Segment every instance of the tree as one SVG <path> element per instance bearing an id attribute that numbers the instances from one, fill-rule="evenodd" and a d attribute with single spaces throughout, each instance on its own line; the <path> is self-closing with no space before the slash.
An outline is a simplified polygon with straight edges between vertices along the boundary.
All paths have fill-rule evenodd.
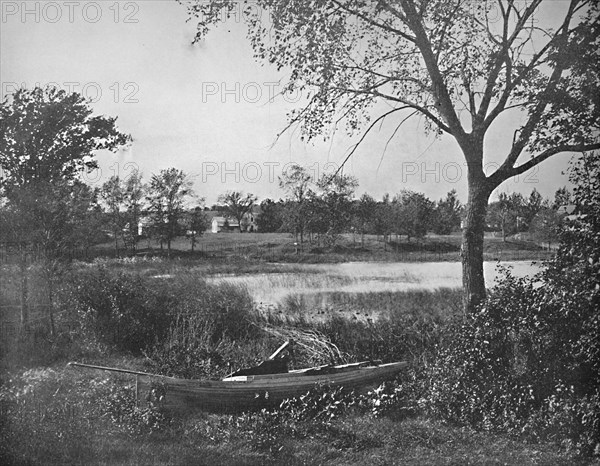
<path id="1" fill-rule="evenodd" d="M 293 232 L 296 238 L 300 237 L 300 244 L 302 245 L 304 241 L 304 235 L 308 219 L 306 214 L 307 206 L 307 200 L 310 196 L 312 191 L 311 186 L 313 182 L 312 176 L 308 173 L 306 169 L 294 163 L 292 166 L 288 167 L 279 179 L 279 186 L 287 193 L 289 202 L 286 204 L 287 210 L 285 219 L 288 226 Z"/>
<path id="2" fill-rule="evenodd" d="M 394 211 L 394 216 L 395 230 L 397 234 L 406 235 L 409 242 L 411 237 L 418 238 L 424 237 L 430 225 L 433 211 L 433 204 L 424 194 L 415 192 L 408 190 L 403 190 L 395 196 L 392 202 Z"/>
<path id="3" fill-rule="evenodd" d="M 2 216 L 12 218 L 7 225 L 11 240 L 21 243 L 21 250 L 25 249 L 24 242 L 36 248 L 46 280 L 50 328 L 54 334 L 54 321 L 52 312 L 53 284 L 57 276 L 60 262 L 70 257 L 74 247 L 88 247 L 92 240 L 90 222 L 97 220 L 96 192 L 76 178 L 81 171 L 97 167 L 94 157 L 95 151 L 102 149 L 113 151 L 132 139 L 128 136 L 118 131 L 115 125 L 116 119 L 92 115 L 92 110 L 84 98 L 76 93 L 69 94 L 52 87 L 43 88 L 37 87 L 32 90 L 20 89 L 0 104 L 0 195 L 3 199 Z M 26 269 L 24 261 L 21 268 L 24 308 L 27 302 Z M 27 325 L 27 312 L 23 310 L 23 330 Z"/>
<path id="4" fill-rule="evenodd" d="M 502 233 L 503 241 L 506 241 L 507 235 L 518 232 L 519 220 L 521 218 L 525 202 L 521 193 L 512 193 L 509 195 L 506 193 L 500 193 L 498 197 L 498 201 L 491 203 L 487 211 L 487 224 L 500 229 Z"/>
<path id="5" fill-rule="evenodd" d="M 141 216 L 145 187 L 142 181 L 142 177 L 139 172 L 135 171 L 131 176 L 122 181 L 119 176 L 113 176 L 103 184 L 100 190 L 100 196 L 103 201 L 108 214 L 115 243 L 115 253 L 119 254 L 118 241 L 120 237 L 125 246 L 133 252 L 135 252 L 138 239 L 138 226 Z"/>
<path id="6" fill-rule="evenodd" d="M 317 185 L 320 191 L 318 195 L 321 201 L 320 208 L 321 216 L 325 230 L 325 240 L 330 246 L 334 246 L 337 241 L 340 234 L 349 229 L 352 217 L 352 209 L 354 192 L 358 186 L 358 182 L 356 178 L 348 175 L 338 174 L 333 176 L 325 174 L 318 180 Z"/>
<path id="7" fill-rule="evenodd" d="M 144 196 L 147 188 L 142 181 L 142 174 L 136 170 L 124 181 L 123 200 L 124 206 L 126 210 L 126 215 L 127 221 L 126 226 L 128 229 L 127 241 L 130 245 L 130 249 L 135 252 L 139 237 L 138 226 L 141 219 L 142 213 L 144 206 Z"/>
<path id="8" fill-rule="evenodd" d="M 393 209 L 390 200 L 390 196 L 387 192 L 383 197 L 381 202 L 377 203 L 373 222 L 374 234 L 383 236 L 384 250 L 387 250 L 387 238 L 392 232 L 394 228 L 393 215 Z"/>
<path id="9" fill-rule="evenodd" d="M 458 199 L 456 190 L 454 189 L 448 192 L 445 199 L 441 199 L 435 204 L 433 219 L 433 230 L 436 234 L 447 235 L 460 227 L 461 219 L 462 205 Z"/>
<path id="10" fill-rule="evenodd" d="M 441 349 L 429 372 L 431 378 L 430 405 L 433 411 L 450 421 L 521 434 L 531 432 L 540 440 L 552 440 L 571 447 L 579 455 L 593 456 L 600 442 L 600 411 L 597 406 L 600 395 L 600 311 L 600 294 L 598 284 L 600 272 L 600 185 L 597 181 L 600 174 L 600 157 L 591 156 L 586 162 L 596 177 L 595 181 L 582 178 L 572 169 L 570 179 L 577 186 L 574 201 L 590 211 L 589 215 L 577 218 L 562 228 L 559 249 L 551 259 L 543 264 L 539 273 L 532 277 L 517 278 L 508 272 L 496 285 L 490 297 L 480 311 L 469 316 Z"/>
<path id="11" fill-rule="evenodd" d="M 71 239 L 70 234 L 74 221 L 80 221 L 70 216 L 88 211 L 93 193 L 76 178 L 81 171 L 98 167 L 93 152 L 102 149 L 114 151 L 130 141 L 131 137 L 118 131 L 115 125 L 116 119 L 92 115 L 92 110 L 82 96 L 76 93 L 70 94 L 52 87 L 43 88 L 37 87 L 32 90 L 20 89 L 0 104 L 0 166 L 3 171 L 0 180 L 0 191 L 10 209 L 28 219 L 16 235 L 21 240 L 40 241 L 45 254 L 56 258 Z M 84 197 L 79 200 L 75 199 L 80 195 Z"/>
<path id="12" fill-rule="evenodd" d="M 364 234 L 373 229 L 373 221 L 377 213 L 376 211 L 377 203 L 373 197 L 366 193 L 365 192 L 354 205 L 354 210 L 353 217 L 356 228 L 361 233 L 361 246 L 364 247 Z"/>
<path id="13" fill-rule="evenodd" d="M 286 205 L 281 200 L 276 202 L 271 199 L 264 199 L 260 205 L 260 214 L 257 220 L 258 231 L 266 233 L 279 231 L 283 226 L 284 210 L 286 209 Z"/>
<path id="14" fill-rule="evenodd" d="M 148 190 L 147 198 L 153 223 L 153 229 L 160 242 L 162 247 L 163 242 L 167 242 L 167 253 L 170 258 L 171 250 L 171 242 L 180 232 L 179 222 L 183 217 L 186 199 L 193 196 L 192 183 L 188 176 L 183 171 L 173 168 L 160 170 L 159 174 L 153 174 L 151 178 Z"/>
<path id="15" fill-rule="evenodd" d="M 566 206 L 572 203 L 571 194 L 568 188 L 565 186 L 556 190 L 554 197 L 554 202 L 553 200 L 552 208 L 556 210 L 562 206 Z"/>
<path id="16" fill-rule="evenodd" d="M 100 189 L 100 196 L 105 206 L 108 216 L 114 240 L 115 250 L 115 254 L 119 254 L 118 240 L 120 236 L 122 236 L 126 222 L 122 210 L 123 210 L 124 196 L 122 184 L 118 176 L 113 176 L 104 183 Z"/>
<path id="17" fill-rule="evenodd" d="M 186 217 L 188 230 L 187 229 L 186 236 L 190 239 L 191 245 L 191 251 L 193 252 L 199 237 L 203 235 L 205 231 L 209 228 L 208 218 L 204 212 L 201 206 L 196 206 L 195 208 L 188 212 Z"/>
<path id="18" fill-rule="evenodd" d="M 240 233 L 242 232 L 242 223 L 245 215 L 249 213 L 257 200 L 256 196 L 250 193 L 244 195 L 244 192 L 234 191 L 231 191 L 219 196 L 219 201 L 226 211 L 237 220 Z"/>
<path id="19" fill-rule="evenodd" d="M 529 197 L 526 201 L 523 207 L 523 220 L 522 225 L 519 225 L 519 231 L 526 231 L 530 227 L 531 223 L 540 210 L 548 205 L 548 202 L 544 200 L 540 193 L 534 188 L 531 193 Z"/>
<path id="20" fill-rule="evenodd" d="M 284 92 L 308 91 L 307 104 L 291 113 L 286 129 L 299 125 L 305 138 L 309 139 L 325 134 L 345 119 L 349 133 L 361 132 L 359 142 L 349 154 L 349 158 L 371 130 L 387 119 L 397 118 L 397 128 L 411 115 L 423 116 L 426 131 L 452 136 L 462 152 L 467 166 L 468 197 L 463 234 L 462 257 L 465 310 L 473 310 L 486 296 L 483 268 L 483 243 L 486 209 L 491 193 L 507 179 L 521 174 L 557 153 L 586 151 L 600 148 L 597 134 L 600 125 L 597 86 L 600 70 L 596 54 L 598 31 L 598 4 L 589 0 L 569 0 L 556 26 L 542 23 L 546 16 L 556 20 L 556 13 L 543 15 L 546 1 L 515 2 L 510 0 L 475 2 L 469 0 L 408 0 L 368 2 L 361 0 L 257 0 L 262 10 L 250 7 L 245 11 L 248 36 L 256 57 L 290 72 Z M 520 110 L 523 118 L 515 118 L 514 138 L 498 167 L 486 174 L 484 142 L 492 131 L 506 132 L 506 128 L 495 124 L 501 116 L 513 114 Z M 201 40 L 215 24 L 236 7 L 236 2 L 197 0 L 188 7 L 190 16 L 199 18 L 196 41 Z"/>
<path id="21" fill-rule="evenodd" d="M 561 215 L 556 210 L 548 208 L 542 208 L 533 219 L 530 225 L 529 230 L 535 240 L 548 244 L 548 250 L 551 250 L 551 244 L 559 240 L 559 231 L 561 220 Z"/>

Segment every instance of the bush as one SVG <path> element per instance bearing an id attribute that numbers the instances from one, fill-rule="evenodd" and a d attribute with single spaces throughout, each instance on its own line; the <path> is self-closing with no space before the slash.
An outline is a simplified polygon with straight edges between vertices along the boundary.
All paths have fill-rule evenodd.
<path id="1" fill-rule="evenodd" d="M 59 294 L 60 306 L 71 314 L 73 321 L 79 325 L 86 339 L 106 345 L 117 350 L 138 354 L 158 341 L 164 339 L 172 317 L 169 311 L 177 300 L 176 296 L 162 291 L 140 275 L 114 272 L 104 267 L 100 267 L 96 269 L 78 270 Z"/>
<path id="2" fill-rule="evenodd" d="M 179 296 L 179 301 L 172 310 L 172 321 L 165 338 L 146 352 L 151 370 L 157 373 L 187 378 L 222 377 L 232 369 L 228 361 L 234 361 L 238 364 L 253 361 L 266 352 L 266 347 L 255 323 L 252 298 L 244 287 L 227 284 L 208 284 L 202 280 L 195 280 L 192 284 L 188 278 L 173 284 L 174 293 Z"/>
<path id="3" fill-rule="evenodd" d="M 172 422 L 154 406 L 140 408 L 136 406 L 135 391 L 131 384 L 131 379 L 126 377 L 96 378 L 87 377 L 75 370 L 31 369 L 23 372 L 6 374 L 0 384 L 0 407 L 2 411 L 2 421 L 0 425 L 0 464 L 60 464 L 73 463 L 90 464 L 98 460 L 90 446 L 90 438 L 101 436 L 107 439 L 112 435 L 122 438 L 125 434 L 132 436 L 152 433 L 167 428 Z"/>
<path id="4" fill-rule="evenodd" d="M 385 313 L 373 322 L 368 322 L 353 320 L 340 316 L 334 316 L 324 322 L 311 324 L 329 338 L 342 352 L 350 354 L 357 360 L 380 360 L 387 362 L 402 360 L 408 360 L 417 364 L 426 365 L 433 357 L 436 346 L 442 344 L 446 336 L 446 327 L 453 319 L 451 308 L 444 311 L 440 310 L 431 310 L 431 307 L 423 307 L 418 310 L 407 310 L 399 309 Z M 406 302 L 415 297 L 412 293 L 405 298 Z M 459 294 L 459 291 L 447 294 L 453 297 Z M 438 296 L 430 292 L 431 297 Z"/>
<path id="5" fill-rule="evenodd" d="M 473 425 L 483 429 L 523 434 L 540 439 L 550 438 L 585 455 L 591 455 L 600 446 L 600 411 L 598 407 L 600 388 L 600 290 L 597 284 L 600 270 L 600 235 L 592 233 L 595 225 L 587 223 L 565 230 L 560 251 L 539 276 L 532 279 L 517 279 L 507 272 L 505 277 L 492 291 L 487 301 L 479 310 L 453 329 L 453 335 L 430 371 L 430 391 L 427 404 L 434 413 L 454 422 Z"/>

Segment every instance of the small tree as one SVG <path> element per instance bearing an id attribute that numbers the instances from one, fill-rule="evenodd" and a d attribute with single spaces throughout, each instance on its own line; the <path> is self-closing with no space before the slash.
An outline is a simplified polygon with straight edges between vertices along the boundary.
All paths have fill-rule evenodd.
<path id="1" fill-rule="evenodd" d="M 304 167 L 294 164 L 288 168 L 279 179 L 279 185 L 286 193 L 289 201 L 286 205 L 286 214 L 285 219 L 287 227 L 299 238 L 302 246 L 304 240 L 304 235 L 308 221 L 307 216 L 307 202 L 311 195 L 312 191 L 311 186 L 314 181 L 311 176 Z"/>
<path id="2" fill-rule="evenodd" d="M 376 206 L 373 222 L 374 234 L 382 236 L 384 244 L 384 250 L 387 250 L 387 239 L 394 229 L 393 214 L 393 207 L 390 201 L 390 196 L 386 193 L 383 197 L 381 202 L 378 202 Z"/>
<path id="3" fill-rule="evenodd" d="M 244 218 L 251 210 L 257 200 L 256 196 L 250 193 L 244 195 L 244 192 L 234 191 L 230 191 L 219 196 L 218 200 L 228 213 L 237 220 L 240 233 L 242 232 L 242 223 Z"/>
<path id="4" fill-rule="evenodd" d="M 529 230 L 535 240 L 548 244 L 548 250 L 551 250 L 551 244 L 558 241 L 559 237 L 559 231 L 562 217 L 556 210 L 548 208 L 542 208 L 533 219 L 529 228 Z"/>
<path id="5" fill-rule="evenodd" d="M 402 190 L 393 200 L 394 209 L 395 231 L 399 234 L 405 234 L 410 242 L 410 237 L 421 238 L 427 233 L 432 217 L 434 204 L 423 194 L 407 190 Z"/>
<path id="6" fill-rule="evenodd" d="M 275 232 L 280 231 L 284 224 L 284 213 L 286 206 L 282 200 L 276 202 L 271 199 L 264 199 L 260 205 L 260 214 L 257 220 L 258 231 L 266 233 L 269 232 Z"/>
<path id="7" fill-rule="evenodd" d="M 167 253 L 170 258 L 171 251 L 171 240 L 179 234 L 179 222 L 183 217 L 186 198 L 193 197 L 192 183 L 188 176 L 182 171 L 174 168 L 170 168 L 161 171 L 157 174 L 152 175 L 149 186 L 147 198 L 153 223 L 153 228 L 156 235 L 161 243 L 161 248 L 163 242 L 167 242 Z"/>
<path id="8" fill-rule="evenodd" d="M 354 205 L 353 219 L 357 229 L 361 235 L 361 246 L 364 247 L 364 234 L 373 229 L 373 221 L 377 213 L 376 210 L 377 204 L 374 198 L 369 195 L 370 194 L 365 193 L 361 197 Z"/>
<path id="9" fill-rule="evenodd" d="M 457 196 L 456 190 L 454 189 L 448 192 L 445 199 L 441 199 L 436 203 L 433 218 L 433 230 L 436 234 L 447 235 L 460 227 L 462 206 Z"/>
<path id="10" fill-rule="evenodd" d="M 146 191 L 146 187 L 142 181 L 142 176 L 140 172 L 136 170 L 125 180 L 123 188 L 123 203 L 126 210 L 126 216 L 128 228 L 128 234 L 127 238 L 129 242 L 132 252 L 135 252 L 139 236 L 138 231 L 138 227 L 144 206 L 144 196 Z"/>
<path id="11" fill-rule="evenodd" d="M 556 210 L 562 206 L 566 206 L 572 203 L 572 198 L 571 193 L 568 188 L 565 186 L 556 190 L 552 207 Z"/>
<path id="12" fill-rule="evenodd" d="M 513 193 L 509 195 L 505 193 L 500 193 L 497 201 L 490 204 L 487 214 L 487 223 L 492 225 L 496 228 L 500 228 L 502 235 L 503 241 L 506 241 L 507 236 L 518 231 L 519 223 L 523 218 L 523 211 L 525 202 L 522 195 L 518 193 Z"/>
<path id="13" fill-rule="evenodd" d="M 548 201 L 544 200 L 540 193 L 534 188 L 529 196 L 525 202 L 523 206 L 522 212 L 522 216 L 523 220 L 519 226 L 519 231 L 526 231 L 537 214 L 544 208 L 548 207 Z"/>
<path id="14" fill-rule="evenodd" d="M 185 235 L 190 239 L 191 245 L 191 251 L 193 252 L 199 237 L 203 235 L 205 231 L 209 228 L 208 218 L 204 212 L 201 206 L 197 206 L 187 213 L 187 225 L 188 229 Z"/>
<path id="15" fill-rule="evenodd" d="M 124 200 L 123 186 L 118 176 L 113 176 L 104 183 L 100 189 L 100 195 L 106 210 L 114 240 L 115 254 L 119 254 L 118 240 L 123 234 L 123 232 L 126 222 L 123 212 Z"/>
<path id="16" fill-rule="evenodd" d="M 324 210 L 321 209 L 325 216 L 326 232 L 325 239 L 330 246 L 335 245 L 340 234 L 349 229 L 352 218 L 352 209 L 354 192 L 358 186 L 358 180 L 352 176 L 339 174 L 332 177 L 329 175 L 324 174 L 316 184 L 320 190 L 319 196 L 323 204 Z"/>

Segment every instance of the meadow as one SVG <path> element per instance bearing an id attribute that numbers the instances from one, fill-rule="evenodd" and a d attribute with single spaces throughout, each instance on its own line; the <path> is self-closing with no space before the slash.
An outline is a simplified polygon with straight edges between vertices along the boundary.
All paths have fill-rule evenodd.
<path id="1" fill-rule="evenodd" d="M 199 258 L 220 260 L 245 258 L 251 260 L 286 263 L 334 263 L 358 261 L 363 262 L 413 262 L 460 261 L 461 235 L 457 234 L 440 236 L 431 234 L 418 240 L 394 236 L 384 241 L 382 236 L 365 235 L 362 242 L 360 235 L 346 234 L 340 235 L 338 243 L 332 248 L 325 248 L 315 240 L 299 244 L 297 239 L 287 233 L 247 233 L 231 232 L 214 234 L 209 231 L 198 238 L 192 253 L 190 240 L 183 237 L 175 238 L 172 243 L 172 256 L 182 258 Z M 484 243 L 484 259 L 490 261 L 498 261 L 544 260 L 552 256 L 552 252 L 535 243 L 514 238 L 504 240 L 490 233 L 486 235 Z M 143 238 L 138 244 L 137 254 L 142 255 L 165 253 L 155 241 Z M 115 255 L 113 243 L 107 243 L 98 246 L 87 252 L 90 257 L 111 255 Z"/>
<path id="2" fill-rule="evenodd" d="M 381 262 L 336 261 L 341 252 L 309 253 L 324 259 L 270 262 L 251 254 L 239 254 L 239 245 L 221 254 L 177 255 L 169 259 L 154 253 L 122 258 L 98 258 L 89 262 L 74 261 L 60 269 L 49 281 L 42 265 L 33 263 L 27 267 L 28 305 L 31 322 L 25 332 L 18 325 L 23 283 L 17 264 L 6 263 L 1 266 L 2 339 L 0 345 L 0 463 L 8 464 L 404 464 L 589 464 L 589 457 L 580 457 L 550 436 L 516 435 L 490 429 L 474 429 L 463 423 L 448 422 L 436 409 L 430 390 L 435 377 L 438 351 L 453 342 L 462 321 L 459 266 L 449 261 L 399 263 L 388 258 Z M 65 366 L 70 360 L 190 378 L 220 378 L 230 371 L 262 361 L 288 336 L 306 343 L 296 352 L 292 367 L 370 359 L 410 361 L 409 371 L 363 396 L 320 390 L 268 412 L 172 417 L 157 405 L 136 405 L 132 377 Z M 536 270 L 529 262 L 512 264 L 516 276 L 525 276 Z M 337 359 L 318 349 L 324 346 L 336 349 Z M 489 262 L 485 270 L 494 274 L 495 263 Z M 49 327 L 48 310 L 53 314 L 53 332 Z M 249 235 L 243 235 L 251 247 L 257 247 Z"/>

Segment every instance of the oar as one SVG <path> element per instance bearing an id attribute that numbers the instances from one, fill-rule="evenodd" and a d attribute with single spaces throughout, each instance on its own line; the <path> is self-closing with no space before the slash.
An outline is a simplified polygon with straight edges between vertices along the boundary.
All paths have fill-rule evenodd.
<path id="1" fill-rule="evenodd" d="M 133 374 L 138 375 L 150 376 L 154 376 L 161 377 L 154 374 L 144 372 L 135 371 L 124 369 L 107 367 L 80 363 L 74 362 L 70 362 L 66 365 L 71 366 L 76 366 L 94 369 L 110 371 L 117 372 Z"/>
<path id="2" fill-rule="evenodd" d="M 290 343 L 290 340 L 288 340 L 279 347 L 268 359 L 268 360 L 272 360 L 276 358 Z"/>

